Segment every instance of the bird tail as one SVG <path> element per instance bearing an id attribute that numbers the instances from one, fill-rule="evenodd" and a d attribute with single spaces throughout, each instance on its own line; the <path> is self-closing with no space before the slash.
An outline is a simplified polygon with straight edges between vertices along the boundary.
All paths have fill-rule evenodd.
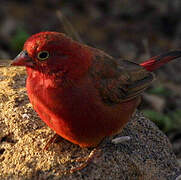
<path id="1" fill-rule="evenodd" d="M 160 54 L 162 55 L 155 56 L 140 64 L 143 67 L 147 70 L 151 72 L 159 68 L 163 65 L 170 61 L 171 61 L 179 57 L 181 57 L 181 51 L 177 50 L 173 51 L 171 51 L 166 53 Z"/>

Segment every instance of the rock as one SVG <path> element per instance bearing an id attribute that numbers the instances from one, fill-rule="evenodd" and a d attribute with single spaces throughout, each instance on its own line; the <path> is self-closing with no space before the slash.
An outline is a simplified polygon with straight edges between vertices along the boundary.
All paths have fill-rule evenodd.
<path id="1" fill-rule="evenodd" d="M 8 67 L 10 68 L 0 68 L 0 75 L 1 79 L 0 84 L 0 159 L 1 166 L 0 171 L 0 179 L 41 179 L 82 180 L 102 179 L 106 180 L 110 179 L 117 180 L 131 179 L 148 180 L 154 179 L 155 180 L 175 180 L 181 173 L 178 163 L 174 154 L 170 143 L 166 136 L 150 121 L 144 117 L 141 113 L 137 113 L 118 136 L 130 136 L 131 140 L 116 145 L 111 143 L 110 139 L 107 138 L 101 147 L 102 152 L 99 157 L 95 158 L 87 167 L 80 171 L 71 174 L 69 173 L 65 174 L 65 171 L 80 164 L 80 163 L 74 161 L 80 157 L 87 157 L 92 149 L 82 148 L 62 139 L 61 142 L 53 144 L 46 152 L 43 148 L 50 137 L 53 136 L 53 132 L 39 119 L 28 100 L 25 87 L 25 81 L 26 77 L 24 68 Z"/>

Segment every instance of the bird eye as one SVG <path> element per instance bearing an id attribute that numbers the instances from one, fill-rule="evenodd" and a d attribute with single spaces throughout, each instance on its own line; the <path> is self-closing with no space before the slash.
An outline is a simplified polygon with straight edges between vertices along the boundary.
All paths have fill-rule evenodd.
<path id="1" fill-rule="evenodd" d="M 38 53 L 37 58 L 41 61 L 42 61 L 46 60 L 49 56 L 49 52 L 47 51 L 42 51 Z"/>

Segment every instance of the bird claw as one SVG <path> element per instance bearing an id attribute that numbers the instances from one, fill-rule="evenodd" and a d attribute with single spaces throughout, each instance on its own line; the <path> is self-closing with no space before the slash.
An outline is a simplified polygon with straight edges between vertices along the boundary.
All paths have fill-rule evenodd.
<path id="1" fill-rule="evenodd" d="M 88 156 L 89 157 L 78 158 L 74 161 L 78 162 L 82 162 L 78 167 L 74 167 L 67 171 L 64 172 L 66 173 L 73 173 L 77 171 L 81 170 L 87 166 L 94 158 L 99 156 L 101 151 L 102 150 L 98 147 L 95 147 L 90 153 Z M 47 143 L 43 149 L 44 150 L 48 150 L 48 149 L 52 143 L 53 144 L 60 136 L 57 134 L 55 134 Z"/>
<path id="2" fill-rule="evenodd" d="M 69 170 L 69 173 L 73 173 L 77 171 L 79 171 L 85 168 L 94 158 L 99 156 L 101 151 L 100 147 L 97 147 L 92 150 L 87 158 L 78 158 L 74 161 L 79 162 L 84 162 L 77 167 L 74 167 Z M 128 141 L 132 138 L 129 136 L 121 136 L 123 137 L 118 137 L 112 140 L 113 145 L 114 144 L 118 144 L 126 141 Z"/>
<path id="3" fill-rule="evenodd" d="M 94 148 L 90 153 L 88 157 L 86 158 L 79 158 L 75 161 L 78 162 L 85 161 L 77 167 L 75 167 L 71 168 L 69 172 L 72 173 L 77 172 L 75 171 L 79 171 L 86 167 L 92 160 L 100 155 L 101 149 L 99 148 Z"/>
<path id="4" fill-rule="evenodd" d="M 115 144 L 119 144 L 126 141 L 128 141 L 132 138 L 129 136 L 121 136 L 123 137 L 118 137 L 111 140 L 112 143 Z"/>

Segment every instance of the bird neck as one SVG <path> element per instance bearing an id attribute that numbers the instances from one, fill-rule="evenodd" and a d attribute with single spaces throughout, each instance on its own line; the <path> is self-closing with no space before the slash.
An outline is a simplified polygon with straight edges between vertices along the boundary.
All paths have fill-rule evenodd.
<path id="1" fill-rule="evenodd" d="M 65 89 L 69 87 L 74 86 L 75 83 L 81 79 L 72 79 L 66 76 L 66 73 L 60 72 L 47 74 L 39 70 L 28 67 L 25 69 L 27 69 L 28 81 L 36 82 L 37 83 L 40 85 L 44 86 L 46 88 L 60 88 Z M 35 84 L 34 84 L 35 86 L 37 85 Z"/>

